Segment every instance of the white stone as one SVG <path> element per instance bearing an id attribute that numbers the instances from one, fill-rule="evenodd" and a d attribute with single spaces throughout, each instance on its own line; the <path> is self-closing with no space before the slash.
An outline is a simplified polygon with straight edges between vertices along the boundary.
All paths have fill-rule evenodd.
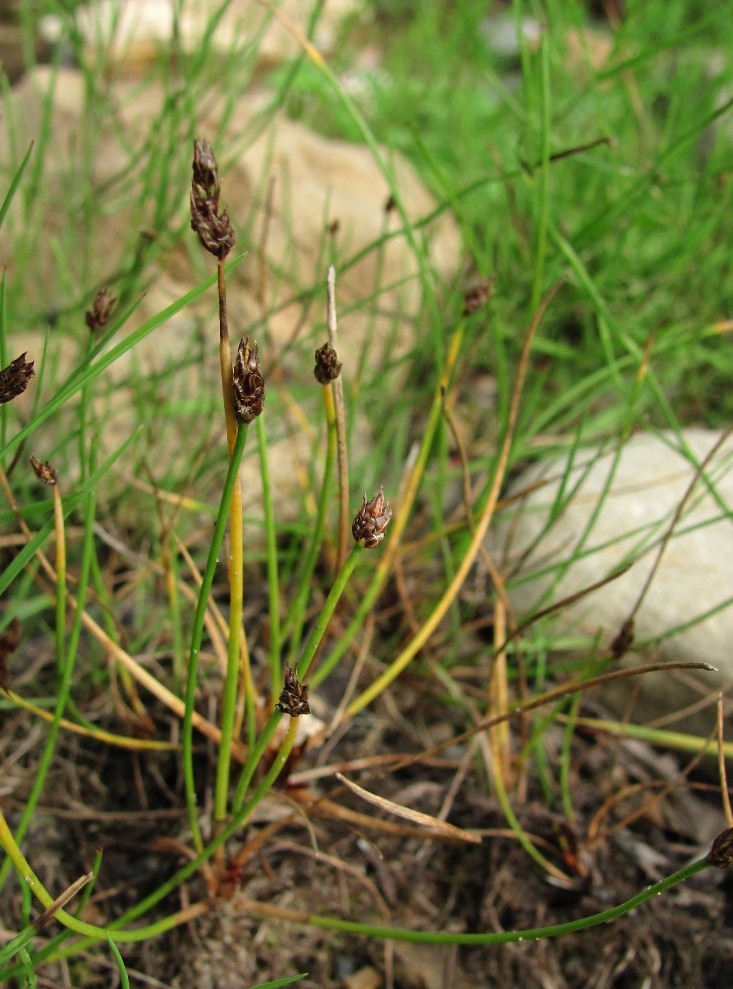
<path id="1" fill-rule="evenodd" d="M 527 468 L 513 486 L 512 493 L 529 492 L 503 513 L 490 544 L 497 563 L 504 559 L 508 577 L 516 569 L 509 586 L 512 607 L 523 617 L 586 589 L 631 562 L 628 572 L 567 606 L 550 619 L 556 632 L 591 639 L 600 634 L 600 645 L 607 647 L 630 615 L 655 564 L 661 546 L 681 504 L 683 508 L 636 616 L 633 662 L 665 660 L 707 662 L 718 668 L 718 673 L 665 672 L 622 682 L 624 687 L 605 692 L 604 698 L 620 711 L 638 687 L 639 696 L 633 710 L 634 720 L 663 717 L 707 697 L 713 702 L 717 689 L 730 690 L 733 680 L 733 441 L 727 436 L 691 489 L 697 468 L 722 435 L 699 427 L 676 433 L 637 433 L 622 448 L 580 449 L 569 467 L 567 457 L 555 457 Z M 711 705 L 684 725 L 708 732 L 714 724 L 715 709 Z"/>
<path id="2" fill-rule="evenodd" d="M 104 66 L 114 64 L 130 75 L 140 72 L 177 39 L 183 52 L 190 55 L 199 50 L 212 18 L 223 7 L 220 0 L 106 0 L 95 0 L 79 7 L 74 16 L 75 26 L 85 45 L 85 57 L 90 64 Z M 210 40 L 212 59 L 244 57 L 256 47 L 258 66 L 275 64 L 298 55 L 301 50 L 299 39 L 305 36 L 313 6 L 312 0 L 286 0 L 278 4 L 278 16 L 273 16 L 266 6 L 253 0 L 230 0 L 218 22 Z M 343 19 L 361 9 L 361 0 L 328 0 L 316 27 L 313 43 L 322 53 L 333 50 Z M 44 41 L 54 44 L 62 40 L 67 29 L 68 18 L 54 14 L 41 18 L 40 33 Z M 175 10 L 178 6 L 181 12 L 176 26 Z"/>

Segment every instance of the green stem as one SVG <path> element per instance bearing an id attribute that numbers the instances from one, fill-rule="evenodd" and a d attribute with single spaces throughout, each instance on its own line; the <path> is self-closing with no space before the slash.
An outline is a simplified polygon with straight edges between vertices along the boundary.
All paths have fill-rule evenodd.
<path id="1" fill-rule="evenodd" d="M 538 203 L 538 211 L 536 255 L 529 312 L 535 312 L 540 301 L 547 249 L 548 220 L 549 210 L 549 121 L 550 88 L 549 75 L 549 47 L 543 40 L 540 44 L 540 153 Z"/>
<path id="2" fill-rule="evenodd" d="M 598 913 L 576 920 L 540 928 L 510 931 L 483 933 L 453 933 L 442 931 L 430 932 L 380 926 L 291 911 L 289 916 L 282 910 L 277 911 L 278 917 L 324 929 L 386 940 L 427 944 L 442 944 L 471 946 L 514 943 L 551 938 L 579 932 L 614 920 L 673 887 L 689 879 L 709 866 L 707 859 L 700 859 L 651 886 L 621 904 Z M 244 900 L 239 906 L 251 913 L 256 913 L 258 904 Z M 275 915 L 275 910 L 262 910 L 261 914 Z"/>
<path id="3" fill-rule="evenodd" d="M 356 543 L 337 576 L 304 649 L 303 654 L 298 664 L 298 676 L 301 681 L 305 680 L 311 665 L 322 640 L 335 609 L 355 568 L 357 562 L 363 550 L 361 543 Z"/>
<path id="4" fill-rule="evenodd" d="M 243 596 L 243 529 L 241 487 L 237 476 L 230 507 L 229 610 L 229 627 L 226 670 L 221 711 L 221 740 L 218 748 L 214 802 L 214 820 L 217 827 L 221 827 L 226 817 L 227 809 L 231 760 L 231 747 L 235 724 L 240 667 L 240 646 L 242 630 Z"/>
<path id="5" fill-rule="evenodd" d="M 523 849 L 540 867 L 547 874 L 561 880 L 566 878 L 563 873 L 554 866 L 537 848 L 527 835 L 519 820 L 514 812 L 505 787 L 503 778 L 495 756 L 493 778 L 494 790 L 503 813 L 512 831 Z"/>
<path id="6" fill-rule="evenodd" d="M 182 733 L 182 758 L 188 820 L 196 850 L 201 852 L 204 846 L 197 818 L 195 783 L 193 769 L 193 726 L 192 722 L 195 700 L 198 664 L 206 610 L 229 515 L 229 509 L 246 441 L 247 426 L 240 426 L 230 460 L 211 544 L 199 591 L 191 636 L 185 700 L 185 712 Z M 237 617 L 241 621 L 241 610 Z"/>
<path id="7" fill-rule="evenodd" d="M 63 507 L 58 484 L 54 484 L 53 489 L 54 518 L 56 538 L 56 611 L 55 647 L 57 672 L 61 681 L 65 680 L 64 673 L 64 666 L 68 665 L 65 647 L 66 621 L 66 546 Z"/>
<path id="8" fill-rule="evenodd" d="M 221 713 L 221 738 L 218 750 L 214 802 L 214 821 L 216 831 L 223 827 L 227 812 L 232 743 L 237 709 L 237 691 L 239 680 L 244 585 L 243 564 L 243 510 L 241 480 L 237 471 L 233 486 L 229 510 L 229 619 L 227 661 Z M 217 268 L 219 308 L 219 350 L 222 393 L 229 459 L 231 464 L 237 439 L 240 432 L 235 414 L 234 392 L 226 292 L 226 281 L 223 261 L 219 260 Z"/>
<path id="9" fill-rule="evenodd" d="M 301 681 L 305 680 L 312 661 L 322 640 L 334 611 L 358 560 L 363 547 L 356 543 L 337 577 L 308 640 L 298 667 L 298 676 Z M 234 813 L 238 813 L 254 773 L 282 717 L 279 711 L 275 710 L 271 715 L 255 746 L 250 752 L 239 779 L 233 803 Z"/>
<path id="10" fill-rule="evenodd" d="M 51 907 L 54 901 L 33 871 L 21 851 L 0 809 L 0 844 L 5 850 L 21 881 L 25 883 L 27 888 L 32 892 L 45 908 Z M 54 916 L 69 929 L 76 933 L 84 935 L 96 940 L 105 937 L 104 930 L 91 924 L 79 920 L 63 910 L 58 910 Z"/>
<path id="11" fill-rule="evenodd" d="M 281 666 L 281 646 L 282 640 L 280 616 L 280 601 L 275 519 L 267 451 L 267 442 L 263 412 L 256 418 L 256 423 L 263 496 L 263 505 L 267 560 L 269 617 L 270 623 L 270 675 L 271 705 L 274 706 L 280 690 Z"/>
<path id="12" fill-rule="evenodd" d="M 322 385 L 324 408 L 327 426 L 327 447 L 316 523 L 303 567 L 298 577 L 298 588 L 287 620 L 291 640 L 288 663 L 293 668 L 296 664 L 298 651 L 301 645 L 306 606 L 311 586 L 312 577 L 323 541 L 337 440 L 334 400 L 330 384 Z"/>
<path id="13" fill-rule="evenodd" d="M 64 637 L 66 613 L 66 562 L 63 513 L 63 506 L 58 485 L 54 485 L 54 508 L 56 519 L 57 550 L 56 555 L 57 579 L 56 583 L 57 665 L 60 672 L 58 691 L 53 717 L 32 786 L 15 833 L 17 842 L 22 841 L 41 795 L 50 768 L 61 723 L 69 698 L 73 670 L 76 657 L 93 545 L 93 526 L 96 502 L 93 487 L 87 494 L 85 509 L 85 527 L 82 564 L 80 572 L 77 600 L 78 604 L 68 650 L 65 649 Z M 0 891 L 5 884 L 10 868 L 10 859 L 6 859 L 0 868 Z M 59 623 L 61 631 L 59 636 L 58 629 Z"/>
<path id="14" fill-rule="evenodd" d="M 75 955 L 95 941 L 106 940 L 111 932 L 116 943 L 131 943 L 147 940 L 175 927 L 181 922 L 178 914 L 169 915 L 150 925 L 130 930 L 119 930 L 121 926 L 146 912 L 185 881 L 240 829 L 272 787 L 285 765 L 294 744 L 298 719 L 291 719 L 291 724 L 269 770 L 244 807 L 229 823 L 197 856 L 146 898 L 105 929 L 78 920 L 60 909 L 55 917 L 70 930 L 84 936 L 84 941 L 72 944 L 60 952 L 48 947 L 35 954 L 34 960 L 36 964 L 49 959 L 59 959 Z M 52 899 L 35 875 L 17 845 L 0 809 L 0 843 L 6 850 L 18 873 L 45 907 L 51 906 Z M 14 968 L 2 974 L 7 977 L 17 974 Z"/>
<path id="15" fill-rule="evenodd" d="M 315 687 L 325 679 L 340 661 L 372 609 L 390 573 L 393 556 L 397 551 L 401 536 L 407 524 L 428 460 L 438 425 L 441 421 L 444 395 L 463 340 L 465 324 L 461 323 L 454 332 L 448 345 L 448 353 L 439 384 L 436 390 L 416 460 L 411 472 L 409 485 L 404 497 L 400 497 L 400 510 L 391 523 L 390 538 L 371 582 L 354 617 L 326 660 L 321 663 L 311 678 L 311 686 Z"/>

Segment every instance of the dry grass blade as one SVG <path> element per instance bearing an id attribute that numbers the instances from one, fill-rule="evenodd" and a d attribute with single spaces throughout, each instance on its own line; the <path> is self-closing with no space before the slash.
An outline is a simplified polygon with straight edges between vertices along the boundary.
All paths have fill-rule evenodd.
<path id="1" fill-rule="evenodd" d="M 75 881 L 62 893 L 56 898 L 50 906 L 46 909 L 34 920 L 33 924 L 34 928 L 38 931 L 54 920 L 56 913 L 67 905 L 88 883 L 94 879 L 94 873 L 91 872 L 80 877 Z"/>
<path id="2" fill-rule="evenodd" d="M 725 747 L 724 736 L 724 716 L 723 695 L 721 691 L 718 695 L 716 710 L 716 736 L 721 798 L 727 823 L 729 827 L 733 826 L 733 815 L 727 781 L 727 774 L 724 751 Z"/>
<path id="3" fill-rule="evenodd" d="M 181 699 L 161 683 L 113 640 L 87 612 L 83 611 L 81 616 L 83 624 L 108 653 L 130 672 L 135 681 L 144 687 L 173 713 L 182 718 L 185 711 L 185 705 Z M 5 473 L 0 468 L 0 486 L 4 491 L 26 541 L 30 542 L 32 534 L 19 511 Z M 195 728 L 217 744 L 221 742 L 221 731 L 197 712 L 193 712 L 193 724 Z M 55 585 L 57 579 L 56 570 L 42 551 L 38 550 L 36 554 L 37 560 L 51 582 Z M 244 761 L 246 754 L 244 746 L 236 740 L 232 745 L 232 752 L 238 760 Z M 67 591 L 66 599 L 70 608 L 76 610 L 79 602 Z"/>
<path id="4" fill-rule="evenodd" d="M 379 808 L 435 832 L 439 832 L 445 836 L 469 843 L 480 844 L 482 839 L 477 835 L 418 811 L 402 806 L 368 791 L 349 780 L 341 774 L 337 773 L 337 779 L 358 796 Z"/>
<path id="5" fill-rule="evenodd" d="M 431 637 L 455 600 L 483 546 L 485 537 L 499 501 L 500 490 L 505 478 L 518 417 L 521 395 L 528 367 L 532 343 L 546 310 L 562 283 L 558 282 L 544 297 L 533 316 L 521 352 L 503 440 L 499 449 L 489 490 L 469 546 L 452 579 L 419 632 L 402 651 L 385 672 L 374 681 L 347 709 L 347 716 L 353 716 L 369 704 L 403 671 Z"/>

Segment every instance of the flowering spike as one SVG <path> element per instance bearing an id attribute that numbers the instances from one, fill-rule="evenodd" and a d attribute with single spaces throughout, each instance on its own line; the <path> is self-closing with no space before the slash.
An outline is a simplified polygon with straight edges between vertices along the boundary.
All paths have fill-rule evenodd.
<path id="1" fill-rule="evenodd" d="M 220 208 L 220 186 L 216 158 L 210 144 L 205 140 L 201 142 L 195 138 L 194 147 L 192 187 L 190 195 L 191 227 L 196 232 L 203 247 L 221 261 L 226 257 L 235 245 L 235 234 L 226 211 Z"/>
<path id="2" fill-rule="evenodd" d="M 385 530 L 392 516 L 392 511 L 384 496 L 382 488 L 376 494 L 369 502 L 365 493 L 359 512 L 354 519 L 352 526 L 353 539 L 358 543 L 362 543 L 365 548 L 375 548 L 383 539 Z"/>
<path id="3" fill-rule="evenodd" d="M 26 353 L 23 353 L 0 372 L 0 404 L 8 403 L 23 393 L 26 389 L 30 380 L 35 374 L 33 361 L 26 361 Z"/>
<path id="4" fill-rule="evenodd" d="M 116 302 L 116 298 L 108 288 L 102 288 L 96 294 L 92 308 L 85 313 L 85 318 L 86 324 L 91 332 L 95 332 L 106 325 Z"/>
<path id="5" fill-rule="evenodd" d="M 297 672 L 289 667 L 286 667 L 284 677 L 284 688 L 279 697 L 279 702 L 276 706 L 277 711 L 296 717 L 310 713 L 308 697 L 309 689 L 308 685 L 299 683 Z"/>
<path id="6" fill-rule="evenodd" d="M 716 837 L 706 858 L 707 862 L 711 865 L 721 869 L 729 868 L 733 863 L 733 828 L 727 828 Z"/>
<path id="7" fill-rule="evenodd" d="M 494 285 L 494 278 L 491 277 L 480 280 L 465 291 L 464 302 L 463 315 L 466 316 L 476 312 L 487 305 L 493 293 Z"/>
<path id="8" fill-rule="evenodd" d="M 55 486 L 57 483 L 57 473 L 54 467 L 47 461 L 42 461 L 31 455 L 30 460 L 31 465 L 36 475 L 41 482 L 48 486 Z"/>
<path id="9" fill-rule="evenodd" d="M 327 341 L 321 348 L 316 349 L 315 354 L 315 363 L 314 373 L 317 381 L 321 384 L 327 384 L 340 376 L 342 365 L 338 361 L 336 352 Z"/>
<path id="10" fill-rule="evenodd" d="M 249 337 L 240 340 L 238 351 L 233 370 L 233 378 L 235 414 L 239 422 L 246 424 L 250 423 L 263 411 L 265 396 L 265 385 L 258 358 L 258 349 L 255 341 L 250 348 Z"/>

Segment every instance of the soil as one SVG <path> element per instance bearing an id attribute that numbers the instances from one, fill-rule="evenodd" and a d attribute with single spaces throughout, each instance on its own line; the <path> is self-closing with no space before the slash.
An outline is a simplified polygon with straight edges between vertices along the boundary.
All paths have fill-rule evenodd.
<path id="1" fill-rule="evenodd" d="M 121 947 L 132 984 L 203 989 L 235 989 L 303 972 L 302 989 L 477 989 L 518 986 L 528 989 L 630 989 L 634 987 L 728 989 L 733 962 L 733 875 L 710 869 L 614 922 L 558 939 L 487 947 L 433 947 L 352 937 L 260 914 L 262 909 L 301 911 L 414 929 L 470 932 L 527 929 L 582 917 L 608 908 L 706 852 L 713 837 L 725 827 L 718 789 L 704 778 L 684 778 L 679 759 L 607 737 L 577 732 L 572 740 L 569 787 L 573 817 L 560 809 L 558 752 L 563 744 L 563 728 L 543 729 L 544 766 L 514 761 L 516 780 L 510 792 L 514 812 L 550 863 L 567 878 L 561 881 L 539 868 L 518 844 L 488 783 L 479 748 L 465 741 L 394 772 L 348 768 L 349 761 L 416 753 L 457 736 L 463 728 L 462 714 L 408 675 L 397 690 L 354 720 L 337 745 L 315 745 L 288 768 L 288 782 L 263 804 L 254 822 L 226 849 L 230 858 L 246 845 L 250 850 L 241 871 L 229 866 L 229 883 L 201 917 L 153 941 Z M 89 867 L 97 846 L 105 850 L 101 875 L 83 916 L 98 924 L 115 917 L 153 889 L 182 863 L 181 848 L 188 845 L 177 756 L 169 754 L 139 755 L 104 747 L 77 736 L 62 735 L 57 760 L 23 850 L 49 889 L 59 891 Z M 435 816 L 448 799 L 450 823 L 482 836 L 480 844 L 434 840 L 349 792 L 334 776 L 339 769 L 371 792 Z M 118 977 L 106 945 L 40 969 L 38 986 L 116 986 Z M 19 732 L 37 733 L 23 714 L 5 721 L 3 751 L 15 755 L 4 805 L 12 825 L 34 773 L 38 742 L 20 753 Z M 204 881 L 197 876 L 165 902 L 163 915 L 207 898 Z M 13 931 L 22 912 L 18 884 L 0 905 L 2 925 Z M 214 754 L 202 747 L 197 764 L 204 808 L 210 796 Z M 332 683 L 313 704 L 322 715 L 334 699 Z M 167 723 L 165 711 L 148 710 L 159 729 Z M 36 949 L 59 931 L 51 926 L 36 941 Z M 344 821 L 344 807 L 364 816 Z M 405 835 L 385 831 L 385 823 L 405 829 Z"/>

